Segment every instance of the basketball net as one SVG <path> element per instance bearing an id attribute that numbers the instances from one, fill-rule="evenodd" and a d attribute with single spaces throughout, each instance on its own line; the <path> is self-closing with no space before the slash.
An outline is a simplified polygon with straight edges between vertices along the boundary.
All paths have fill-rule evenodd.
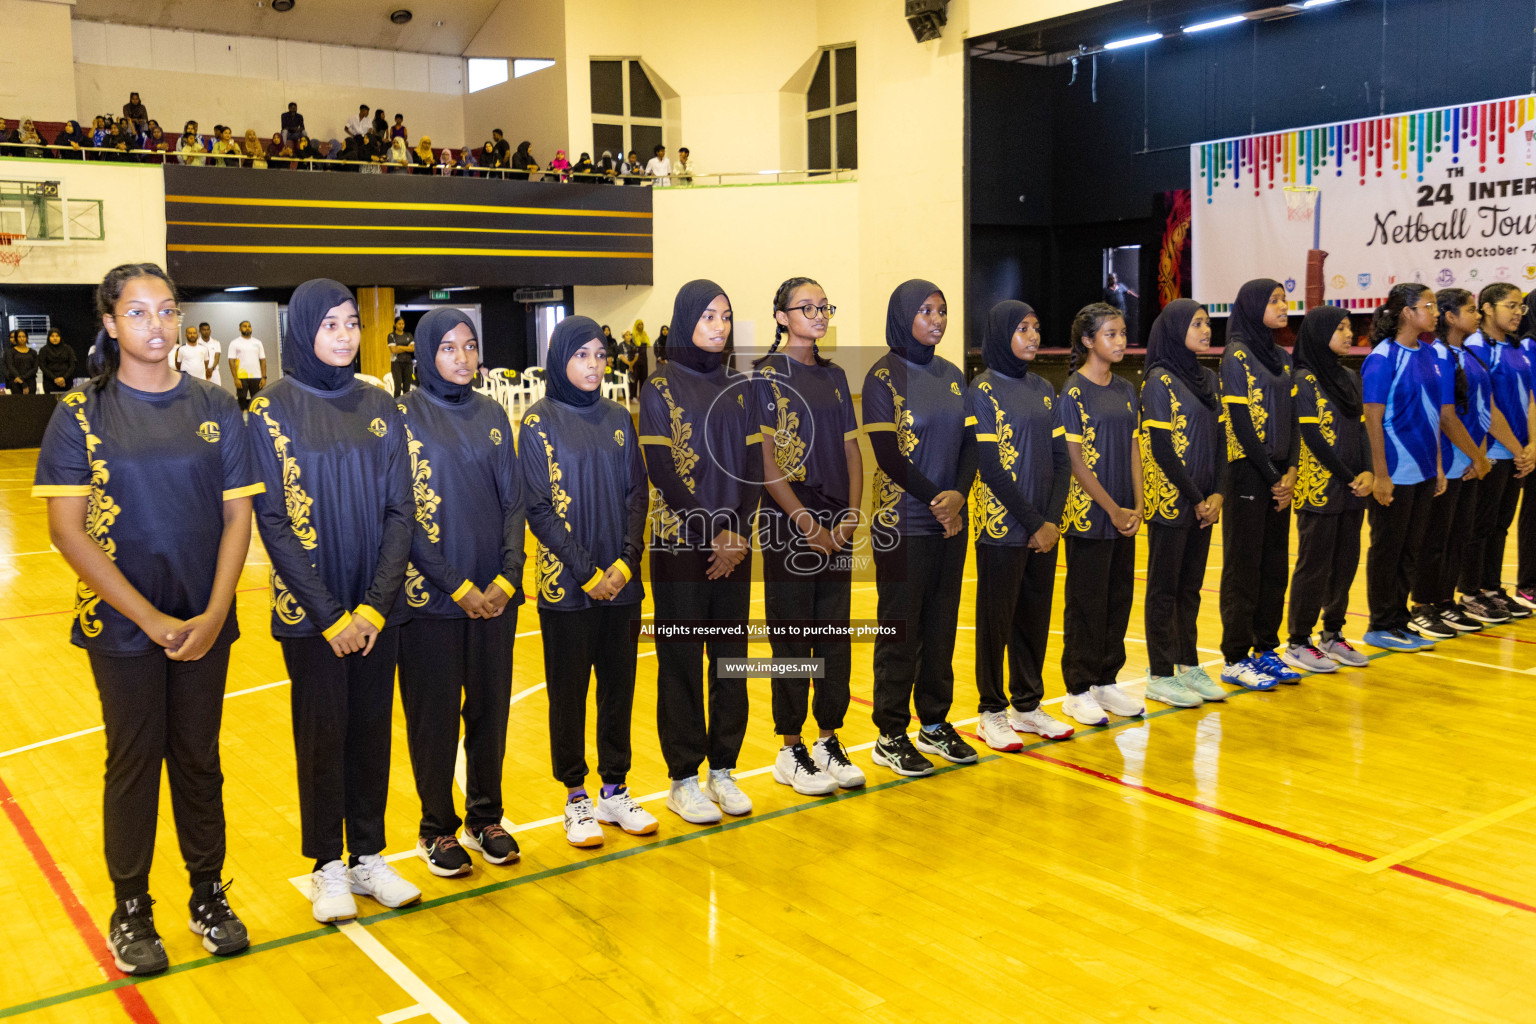
<path id="1" fill-rule="evenodd" d="M 30 247 L 14 244 L 23 240 L 28 236 L 20 234 L 0 232 L 0 271 L 7 275 L 15 271 L 22 261 L 30 253 Z"/>
<path id="2" fill-rule="evenodd" d="M 1320 192 L 1317 186 L 1286 186 L 1283 190 L 1284 199 L 1286 204 L 1288 221 L 1312 222 Z"/>
<path id="3" fill-rule="evenodd" d="M 1306 270 L 1305 304 L 1308 309 L 1324 304 L 1325 298 L 1324 264 L 1328 253 L 1320 249 L 1320 224 L 1317 219 L 1317 210 L 1320 198 L 1320 187 L 1307 185 L 1290 185 L 1283 188 L 1288 221 L 1310 223 L 1313 229 L 1312 247 L 1308 251 Z"/>

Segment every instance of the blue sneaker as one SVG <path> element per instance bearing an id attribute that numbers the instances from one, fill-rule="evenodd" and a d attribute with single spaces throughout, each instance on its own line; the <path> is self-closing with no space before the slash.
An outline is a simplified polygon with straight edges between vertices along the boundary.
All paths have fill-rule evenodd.
<path id="1" fill-rule="evenodd" d="M 1282 684 L 1293 685 L 1300 684 L 1301 674 L 1285 664 L 1274 651 L 1265 651 L 1254 658 L 1263 672 Z"/>
<path id="2" fill-rule="evenodd" d="M 1362 637 L 1364 643 L 1370 646 L 1390 651 L 1411 652 L 1426 646 L 1433 646 L 1433 642 L 1426 643 L 1404 630 L 1369 630 Z"/>
<path id="3" fill-rule="evenodd" d="M 1221 673 L 1221 680 L 1252 690 L 1265 691 L 1274 689 L 1277 684 L 1276 680 L 1264 671 L 1257 659 L 1250 657 L 1239 662 L 1226 664 Z"/>

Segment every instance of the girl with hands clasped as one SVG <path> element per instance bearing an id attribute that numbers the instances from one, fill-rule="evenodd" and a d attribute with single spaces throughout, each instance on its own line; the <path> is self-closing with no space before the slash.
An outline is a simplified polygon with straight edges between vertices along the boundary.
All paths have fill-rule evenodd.
<path id="1" fill-rule="evenodd" d="M 632 798 L 626 782 L 631 763 L 631 725 L 637 655 L 636 624 L 645 590 L 639 578 L 649 493 L 638 441 L 628 410 L 600 396 L 605 348 L 597 323 L 576 315 L 563 319 L 552 334 L 546 360 L 546 395 L 523 416 L 520 457 L 529 526 L 538 542 L 537 585 L 549 709 L 550 748 L 554 778 L 567 789 L 563 814 L 567 840 L 572 846 L 593 847 L 603 844 L 602 824 L 616 825 L 631 835 L 656 832 L 658 821 Z M 586 790 L 586 713 L 589 684 L 596 673 L 598 773 L 603 784 L 595 802 Z"/>
<path id="2" fill-rule="evenodd" d="M 949 323 L 945 294 L 930 281 L 914 279 L 897 286 L 888 303 L 885 340 L 890 351 L 872 364 L 862 388 L 863 419 L 876 460 L 871 538 L 875 563 L 879 622 L 901 631 L 895 636 L 877 636 L 873 651 L 874 721 L 880 732 L 871 760 L 903 776 L 927 775 L 935 769 L 924 751 L 958 764 L 976 762 L 978 755 L 947 720 L 953 697 L 953 651 L 966 549 L 963 494 L 969 493 L 977 471 L 975 421 L 965 415 L 963 375 L 953 363 L 935 353 Z M 921 725 L 914 741 L 906 732 L 914 709 Z"/>
<path id="3" fill-rule="evenodd" d="M 480 346 L 473 324 L 461 310 L 441 306 L 422 317 L 415 334 L 419 386 L 401 400 L 414 495 L 415 525 L 403 593 L 413 618 L 401 628 L 399 678 L 412 766 L 422 810 L 416 851 L 434 875 L 449 877 L 469 873 L 472 865 L 464 847 L 478 852 L 486 863 L 500 865 L 518 860 L 518 844 L 504 827 L 501 785 L 511 690 L 518 606 L 522 604 L 525 521 L 521 478 L 510 421 L 500 404 L 472 390 L 480 362 Z M 466 764 L 464 832 L 454 807 L 453 786 L 461 716 Z"/>
<path id="4" fill-rule="evenodd" d="M 1361 533 L 1366 504 L 1374 488 L 1371 451 L 1364 425 L 1362 387 L 1359 376 L 1339 361 L 1354 345 L 1354 333 L 1346 310 L 1323 305 L 1307 311 L 1297 337 L 1294 374 L 1300 440 L 1299 473 L 1294 499 L 1298 540 L 1296 561 L 1290 587 L 1289 638 L 1282 656 L 1289 666 L 1313 672 L 1333 672 L 1338 666 L 1367 667 L 1370 661 L 1343 637 L 1350 592 L 1359 564 Z M 1321 612 L 1323 629 L 1314 644 L 1312 635 Z"/>
<path id="5" fill-rule="evenodd" d="M 153 922 L 148 888 L 158 815 L 161 763 L 167 763 L 177 837 L 192 885 L 189 925 L 208 951 L 222 956 L 247 948 L 247 930 L 229 907 L 221 877 L 226 848 L 219 735 L 230 648 L 239 635 L 234 593 L 249 544 L 251 497 L 263 488 L 250 460 L 243 418 L 231 394 L 172 369 L 166 356 L 175 345 L 180 321 L 173 284 L 155 264 L 127 264 L 110 270 L 97 289 L 99 377 L 63 395 L 52 415 L 40 450 L 32 495 L 47 499 L 50 540 L 78 575 L 70 641 L 86 650 L 101 701 L 107 748 L 103 808 L 106 859 L 116 898 L 107 940 L 117 968 L 131 975 L 151 974 L 168 968 L 167 956 Z"/>
<path id="6" fill-rule="evenodd" d="M 1137 394 L 1132 384 L 1112 371 L 1123 358 L 1127 342 L 1123 313 L 1103 302 L 1081 308 L 1072 324 L 1072 367 L 1077 368 L 1064 384 L 1058 410 L 1073 474 L 1062 518 L 1067 564 L 1064 597 L 1062 668 L 1067 694 L 1062 710 L 1084 726 L 1106 725 L 1108 713 L 1131 718 L 1146 713 L 1143 701 L 1119 688 L 1116 679 L 1126 660 L 1125 639 L 1134 589 L 1135 538 L 1143 519 L 1143 466 L 1138 454 Z"/>
<path id="7" fill-rule="evenodd" d="M 256 501 L 257 524 L 272 563 L 272 634 L 280 642 L 291 679 L 292 716 L 298 773 L 303 855 L 315 861 L 310 883 L 313 916 L 323 923 L 357 916 L 354 894 L 368 895 L 390 909 L 417 901 L 421 892 L 383 859 L 395 672 L 401 624 L 410 616 L 401 591 L 411 550 L 415 516 L 406 433 L 399 411 L 389 393 L 355 379 L 351 366 L 361 343 L 360 318 L 352 293 L 336 281 L 317 279 L 301 284 L 291 297 L 282 354 L 285 376 L 258 393 L 249 410 L 251 443 L 266 490 Z"/>

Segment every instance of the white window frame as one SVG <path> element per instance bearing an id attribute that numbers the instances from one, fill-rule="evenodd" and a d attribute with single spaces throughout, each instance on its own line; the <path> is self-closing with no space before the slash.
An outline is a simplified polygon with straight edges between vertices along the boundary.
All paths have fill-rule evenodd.
<path id="1" fill-rule="evenodd" d="M 652 76 L 638 57 L 590 57 L 589 62 L 620 62 L 623 115 L 591 113 L 592 125 L 621 126 L 624 140 L 623 153 L 615 154 L 616 161 L 622 161 L 628 152 L 635 149 L 632 136 L 632 126 L 639 125 L 662 129 L 662 145 L 670 147 L 664 117 L 640 117 L 631 115 L 630 70 L 627 65 L 632 62 L 640 65 L 640 69 L 651 83 L 653 89 L 662 100 L 664 115 L 666 101 Z M 641 153 L 642 160 L 649 161 L 649 157 Z"/>

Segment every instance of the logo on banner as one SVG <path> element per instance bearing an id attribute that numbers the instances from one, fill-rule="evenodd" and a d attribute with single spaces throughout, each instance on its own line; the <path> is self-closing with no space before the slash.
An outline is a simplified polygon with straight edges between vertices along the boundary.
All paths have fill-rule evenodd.
<path id="1" fill-rule="evenodd" d="M 1346 280 L 1343 275 L 1334 275 L 1330 283 L 1335 288 L 1342 288 L 1346 285 Z"/>
<path id="2" fill-rule="evenodd" d="M 1502 266 L 1496 269 L 1496 277 L 1500 279 L 1507 279 L 1509 276 L 1509 268 L 1506 266 Z"/>
<path id="3" fill-rule="evenodd" d="M 1524 277 L 1528 280 L 1536 279 L 1536 265 L 1527 264 L 1524 269 Z"/>
<path id="4" fill-rule="evenodd" d="M 1419 269 L 1415 269 L 1413 276 L 1413 281 L 1416 283 L 1423 283 L 1424 278 L 1423 271 Z"/>
<path id="5" fill-rule="evenodd" d="M 1442 268 L 1436 276 L 1435 281 L 1442 286 L 1448 286 L 1454 283 L 1455 279 L 1454 273 L 1448 268 Z"/>
<path id="6" fill-rule="evenodd" d="M 1476 268 L 1472 268 L 1468 273 L 1469 278 L 1474 279 L 1478 277 L 1478 271 Z"/>
<path id="7" fill-rule="evenodd" d="M 1296 287 L 1296 282 L 1294 278 L 1287 278 L 1284 283 L 1284 287 L 1287 293 L 1293 293 Z"/>
<path id="8" fill-rule="evenodd" d="M 1362 289 L 1368 288 L 1371 280 L 1371 275 L 1368 273 L 1362 273 L 1357 275 L 1358 286 Z"/>
<path id="9" fill-rule="evenodd" d="M 1397 275 L 1393 274 L 1388 276 L 1388 285 L 1391 286 L 1397 284 Z"/>

